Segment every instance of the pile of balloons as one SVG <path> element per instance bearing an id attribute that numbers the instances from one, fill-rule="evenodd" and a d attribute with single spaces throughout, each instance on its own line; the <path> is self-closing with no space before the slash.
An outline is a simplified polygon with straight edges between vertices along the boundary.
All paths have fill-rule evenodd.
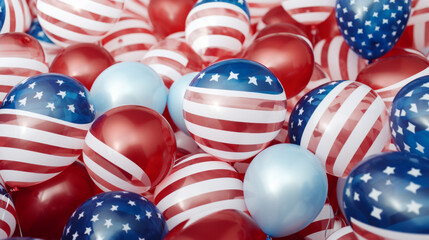
<path id="1" fill-rule="evenodd" d="M 261 240 L 273 239 L 284 240 L 429 239 L 429 0 L 96 0 L 0 0 L 0 239 L 76 240 L 93 239 L 198 240 L 202 239 Z"/>

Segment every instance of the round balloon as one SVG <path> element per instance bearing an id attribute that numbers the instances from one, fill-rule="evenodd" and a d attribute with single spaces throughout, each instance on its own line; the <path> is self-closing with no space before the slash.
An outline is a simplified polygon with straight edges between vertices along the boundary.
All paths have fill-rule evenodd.
<path id="1" fill-rule="evenodd" d="M 153 30 L 153 27 L 149 17 L 148 8 L 150 1 L 151 0 L 127 0 L 126 2 L 125 0 L 124 10 L 124 14 L 130 14 L 144 21 L 149 25 L 151 30 Z"/>
<path id="2" fill-rule="evenodd" d="M 0 226 L 0 238 L 3 239 L 10 237 L 13 235 L 17 224 L 17 215 L 15 205 L 10 195 L 7 191 L 4 186 L 0 184 L 0 196 L 1 200 L 0 209 L 0 220 L 2 224 Z"/>
<path id="3" fill-rule="evenodd" d="M 353 81 L 335 81 L 323 85 L 314 89 L 301 98 L 292 112 L 289 121 L 289 137 L 291 142 L 298 144 L 314 153 L 323 164 L 327 173 L 340 177 L 344 177 L 348 175 L 352 168 L 366 157 L 376 153 L 381 152 L 384 147 L 390 140 L 389 126 L 387 109 L 381 98 L 369 86 Z"/>
<path id="4" fill-rule="evenodd" d="M 168 231 L 164 218 L 155 205 L 140 195 L 136 193 L 124 191 L 112 191 L 114 192 L 102 193 L 97 195 L 89 199 L 77 208 L 65 226 L 61 240 L 92 239 L 141 239 L 162 240 Z"/>
<path id="5" fill-rule="evenodd" d="M 350 174 L 345 185 L 344 193 L 343 197 L 345 213 L 348 220 L 359 239 L 427 239 L 429 236 L 428 220 L 429 192 L 425 190 L 429 187 L 428 177 L 429 175 L 429 160 L 414 154 L 402 152 L 391 152 L 371 156 L 367 160 L 356 167 Z"/>
<path id="6" fill-rule="evenodd" d="M 429 76 L 425 76 L 416 79 L 404 86 L 395 97 L 392 104 L 392 108 L 390 116 L 391 130 L 393 141 L 399 150 L 414 153 L 429 158 L 429 114 L 428 110 L 429 102 Z"/>
<path id="7" fill-rule="evenodd" d="M 83 153 L 84 162 L 91 177 L 99 188 L 105 191 L 109 191 L 124 190 L 139 193 L 143 193 L 156 186 L 170 171 L 174 162 L 174 156 L 176 149 L 176 144 L 174 134 L 168 122 L 159 114 L 153 110 L 142 106 L 129 105 L 115 108 L 108 111 L 95 121 L 86 135 Z"/>
<path id="8" fill-rule="evenodd" d="M 316 25 L 321 23 L 327 19 L 334 10 L 335 6 L 336 0 L 308 0 L 304 1 L 300 0 L 286 0 L 282 2 L 282 6 L 297 22 L 308 25 Z"/>
<path id="9" fill-rule="evenodd" d="M 263 231 L 267 234 L 273 237 L 281 237 L 293 234 L 303 229 L 311 223 L 317 216 L 323 207 L 327 196 L 327 191 L 328 187 L 327 178 L 322 166 L 316 156 L 307 150 L 292 144 L 277 144 L 266 149 L 257 155 L 250 164 L 245 176 L 243 188 L 245 203 L 252 217 Z"/>
<path id="10" fill-rule="evenodd" d="M 280 83 L 272 72 L 262 65 L 253 61 L 242 59 L 231 59 L 214 64 L 202 71 L 188 86 L 183 104 L 183 111 L 186 127 L 201 149 L 218 158 L 230 162 L 241 161 L 253 157 L 270 143 L 278 133 L 285 119 L 286 111 L 286 96 Z"/>
<path id="11" fill-rule="evenodd" d="M 25 32 L 30 27 L 31 19 L 31 15 L 26 0 L 2 0 L 0 3 L 0 33 L 17 32 Z"/>
<path id="12" fill-rule="evenodd" d="M 4 140 L 0 141 L 0 174 L 7 185 L 14 187 L 27 187 L 48 180 L 61 172 L 76 160 L 81 153 L 85 135 L 95 117 L 94 109 L 87 89 L 75 79 L 61 74 L 41 74 L 28 78 L 17 85 L 9 92 L 0 108 L 0 137 Z"/>
<path id="13" fill-rule="evenodd" d="M 90 91 L 94 101 L 94 105 L 97 110 L 97 116 L 99 116 L 110 109 L 120 106 L 127 105 L 138 105 L 150 108 L 161 114 L 164 112 L 167 100 L 167 95 L 166 88 L 162 80 L 158 74 L 148 66 L 141 63 L 133 62 L 123 62 L 121 63 L 117 63 L 106 69 L 96 78 Z"/>

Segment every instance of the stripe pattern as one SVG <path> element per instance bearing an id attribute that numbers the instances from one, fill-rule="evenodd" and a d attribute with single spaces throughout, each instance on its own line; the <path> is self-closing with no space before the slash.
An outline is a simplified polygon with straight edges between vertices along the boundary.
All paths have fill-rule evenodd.
<path id="1" fill-rule="evenodd" d="M 243 184 L 234 168 L 227 163 L 220 161 L 209 155 L 203 153 L 192 155 L 179 159 L 175 164 L 170 174 L 156 187 L 154 195 L 156 206 L 162 213 L 166 220 L 170 230 L 189 219 L 196 214 L 207 214 L 218 211 L 228 209 L 233 209 L 241 211 L 247 211 L 244 201 L 243 190 Z"/>
<path id="2" fill-rule="evenodd" d="M 342 36 L 336 36 L 330 39 L 324 39 L 318 42 L 314 48 L 314 52 L 315 62 L 322 66 L 324 70 L 328 73 L 333 81 L 340 80 L 355 80 L 359 72 L 367 65 L 367 61 L 359 56 L 351 49 L 349 47 Z"/>
<path id="3" fill-rule="evenodd" d="M 268 11 L 274 7 L 279 6 L 281 5 L 282 0 L 247 0 L 247 3 L 249 7 L 249 10 L 251 18 L 251 24 L 257 24 Z"/>
<path id="4" fill-rule="evenodd" d="M 27 4 L 25 0 L 5 0 L 0 2 L 0 33 L 15 32 L 25 32 L 30 26 L 31 21 L 31 17 L 29 9 Z"/>
<path id="5" fill-rule="evenodd" d="M 290 142 L 298 144 L 314 153 L 321 161 L 324 166 L 327 173 L 340 177 L 344 177 L 348 175 L 354 166 L 367 156 L 381 152 L 383 148 L 390 140 L 390 134 L 387 109 L 381 98 L 369 87 L 363 84 L 353 81 L 336 81 L 321 86 L 313 90 L 304 96 L 298 103 L 291 114 L 289 125 Z"/>
<path id="6" fill-rule="evenodd" d="M 429 1 L 420 0 L 412 10 L 412 12 L 408 24 L 406 31 L 409 31 L 412 35 L 413 43 L 413 47 L 423 52 L 429 52 Z"/>
<path id="7" fill-rule="evenodd" d="M 124 14 L 131 14 L 136 17 L 146 22 L 149 27 L 150 30 L 153 30 L 153 26 L 152 26 L 148 12 L 148 8 L 150 0 L 126 0 L 125 3 L 124 10 Z"/>
<path id="8" fill-rule="evenodd" d="M 117 62 L 132 61 L 136 62 L 140 60 L 157 41 L 157 40 L 147 23 L 141 19 L 130 14 L 124 14 L 115 25 L 113 28 L 101 41 L 102 46 L 112 55 Z"/>
<path id="9" fill-rule="evenodd" d="M 177 80 L 187 73 L 196 72 L 200 72 L 203 66 L 203 62 L 201 58 L 184 40 L 176 38 L 170 38 L 159 42 L 152 47 L 144 56 L 141 60 L 141 62 L 147 65 L 160 75 L 168 89 L 176 80 Z"/>
<path id="10" fill-rule="evenodd" d="M 119 19 L 123 11 L 124 4 L 124 0 L 87 0 L 83 1 L 67 0 L 37 0 L 37 12 L 39 21 L 44 30 L 51 40 L 56 44 L 63 47 L 82 42 L 91 43 L 95 43 L 111 30 Z"/>
<path id="11" fill-rule="evenodd" d="M 316 25 L 326 20 L 329 16 L 334 10 L 336 1 L 334 0 L 286 0 L 282 2 L 283 9 L 291 15 L 293 19 L 300 23 L 308 25 Z"/>
<path id="12" fill-rule="evenodd" d="M 227 56 L 233 56 L 242 51 L 244 41 L 250 36 L 250 24 L 249 22 L 250 16 L 247 11 L 247 6 L 243 7 L 245 2 L 234 4 L 227 1 L 204 0 L 200 3 L 197 3 L 189 13 L 187 17 L 185 30 L 187 43 L 202 57 L 205 62 L 213 62 L 222 57 Z"/>
<path id="13" fill-rule="evenodd" d="M 350 226 L 346 226 L 336 231 L 327 238 L 326 240 L 358 240 L 358 239 L 354 233 L 352 228 Z"/>
<path id="14" fill-rule="evenodd" d="M 11 197 L 4 187 L 0 184 L 0 238 L 3 239 L 10 237 L 13 235 L 16 227 L 17 221 L 17 217 L 15 207 Z"/>

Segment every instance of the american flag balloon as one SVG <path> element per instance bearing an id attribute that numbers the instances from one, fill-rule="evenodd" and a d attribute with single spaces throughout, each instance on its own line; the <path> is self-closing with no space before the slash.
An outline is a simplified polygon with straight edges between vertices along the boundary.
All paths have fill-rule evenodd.
<path id="1" fill-rule="evenodd" d="M 124 14 L 131 14 L 146 22 L 150 27 L 151 30 L 153 30 L 152 24 L 151 24 L 148 12 L 148 8 L 150 0 L 127 0 L 125 1 L 124 10 Z"/>
<path id="2" fill-rule="evenodd" d="M 168 89 L 173 83 L 187 73 L 196 72 L 200 72 L 203 66 L 203 62 L 201 58 L 183 39 L 169 38 L 159 42 L 152 47 L 142 58 L 141 62 L 147 65 L 160 75 L 163 80 Z"/>
<path id="3" fill-rule="evenodd" d="M 326 240 L 358 240 L 358 239 L 354 233 L 352 228 L 350 226 L 346 226 L 336 231 L 329 236 Z"/>
<path id="4" fill-rule="evenodd" d="M 410 31 L 413 41 L 413 47 L 417 49 L 425 52 L 429 51 L 429 1 L 425 0 L 418 1 L 411 14 L 406 31 Z"/>
<path id="5" fill-rule="evenodd" d="M 15 32 L 24 32 L 28 29 L 31 22 L 31 17 L 29 9 L 27 4 L 25 0 L 2 0 L 0 3 L 0 33 Z"/>
<path id="6" fill-rule="evenodd" d="M 332 80 L 355 80 L 358 74 L 367 64 L 366 60 L 362 58 L 350 49 L 342 36 L 336 36 L 329 39 L 324 39 L 320 41 L 316 44 L 314 48 L 314 52 L 315 62 L 322 66 L 322 67 L 330 76 Z"/>
<path id="7" fill-rule="evenodd" d="M 34 18 L 32 19 L 37 18 L 37 11 L 36 6 L 37 0 L 26 0 L 28 6 L 30 11 L 31 17 Z"/>
<path id="8" fill-rule="evenodd" d="M 417 79 L 409 83 L 402 88 L 395 97 L 392 104 L 392 108 L 390 116 L 390 124 L 393 141 L 399 150 L 418 154 L 425 157 L 429 157 L 429 94 L 429 75 Z"/>
<path id="9" fill-rule="evenodd" d="M 316 25 L 326 20 L 329 16 L 335 9 L 335 4 L 336 0 L 286 0 L 281 3 L 286 12 L 288 12 L 297 22 L 308 25 Z"/>
<path id="10" fill-rule="evenodd" d="M 233 209 L 241 211 L 247 211 L 244 201 L 243 192 L 243 184 L 234 168 L 229 164 L 221 161 L 208 154 L 201 153 L 186 156 L 178 160 L 169 175 L 156 187 L 154 196 L 156 205 L 163 214 L 170 230 L 197 214 L 214 212 L 226 209 Z"/>
<path id="11" fill-rule="evenodd" d="M 24 80 L 9 92 L 0 108 L 0 144 L 0 174 L 7 185 L 21 187 L 30 186 L 50 179 L 60 173 L 76 160 L 81 153 L 86 133 L 95 117 L 94 110 L 89 99 L 89 93 L 85 87 L 75 79 L 59 74 L 42 74 Z"/>
<path id="12" fill-rule="evenodd" d="M 186 40 L 191 47 L 207 62 L 213 62 L 224 56 L 233 56 L 240 52 L 246 39 L 250 36 L 250 16 L 247 4 L 245 0 L 198 0 L 187 16 L 185 30 L 186 36 Z"/>
<path id="13" fill-rule="evenodd" d="M 78 1 L 74 0 L 64 0 L 60 1 L 54 0 L 37 0 L 37 13 L 39 21 L 43 29 L 50 39 L 56 44 L 62 47 L 66 47 L 72 44 L 81 43 L 94 43 L 102 39 L 113 27 L 122 15 L 124 4 L 124 0 L 82 0 Z"/>
<path id="14" fill-rule="evenodd" d="M 368 156 L 381 152 L 383 148 L 390 140 L 390 134 L 387 109 L 381 98 L 368 86 L 354 81 L 335 81 L 323 85 L 314 89 L 305 95 L 297 104 L 291 114 L 289 121 L 289 137 L 291 142 L 298 144 L 314 153 L 323 164 L 327 173 L 339 177 L 344 177 L 348 175 L 354 166 Z"/>
<path id="15" fill-rule="evenodd" d="M 43 49 L 37 40 L 27 34 L 21 33 L 5 33 L 0 35 L 0 90 L 0 105 L 6 95 L 16 84 L 29 77 L 43 73 L 47 73 L 49 69 L 45 62 L 45 57 L 43 51 Z"/>
<path id="16" fill-rule="evenodd" d="M 124 191 L 112 191 L 114 192 L 102 193 L 97 195 L 89 199 L 76 209 L 64 228 L 61 240 L 79 240 L 102 239 L 132 239 L 139 240 L 143 239 L 152 240 L 160 240 L 165 236 L 168 231 L 165 220 L 161 213 L 155 205 L 140 195 L 136 193 Z"/>
<path id="17" fill-rule="evenodd" d="M 358 0 L 337 0 L 336 9 L 336 16 L 339 28 L 347 43 L 351 49 L 364 58 L 371 60 L 379 58 L 390 50 L 397 42 L 405 29 L 411 10 L 411 0 L 378 0 L 374 1 L 370 0 L 366 1 Z"/>
<path id="18" fill-rule="evenodd" d="M 251 24 L 257 24 L 261 19 L 268 11 L 274 7 L 278 6 L 281 4 L 282 0 L 247 0 L 248 5 L 251 18 Z"/>
<path id="19" fill-rule="evenodd" d="M 261 64 L 246 59 L 231 59 L 214 64 L 204 70 L 191 82 L 186 91 L 183 106 L 185 125 L 192 136 L 202 150 L 220 159 L 231 162 L 240 161 L 253 157 L 267 146 L 278 134 L 283 124 L 286 114 L 286 95 L 279 81 L 274 74 Z"/>
<path id="20" fill-rule="evenodd" d="M 346 181 L 343 198 L 345 213 L 348 220 L 359 239 L 400 240 L 408 239 L 419 240 L 425 240 L 429 238 L 429 210 L 429 183 L 428 179 L 429 173 L 429 168 L 428 159 L 420 156 L 405 152 L 393 152 L 375 155 L 370 157 L 352 171 Z"/>
<path id="21" fill-rule="evenodd" d="M 101 44 L 114 58 L 117 62 L 130 61 L 136 62 L 140 60 L 157 41 L 157 40 L 152 31 L 150 26 L 143 20 L 130 14 L 124 14 L 114 26 L 112 30 L 101 40 Z"/>
<path id="22" fill-rule="evenodd" d="M 0 238 L 3 239 L 7 238 L 12 236 L 15 230 L 17 222 L 17 216 L 14 204 L 11 197 L 2 184 L 1 186 L 0 184 Z"/>

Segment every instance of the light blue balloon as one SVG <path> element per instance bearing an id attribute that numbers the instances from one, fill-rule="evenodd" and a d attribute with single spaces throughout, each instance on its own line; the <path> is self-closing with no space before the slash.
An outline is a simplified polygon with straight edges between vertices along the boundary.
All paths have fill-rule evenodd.
<path id="1" fill-rule="evenodd" d="M 183 103 L 186 90 L 190 83 L 198 73 L 194 72 L 195 73 L 190 73 L 183 76 L 179 79 L 174 82 L 170 88 L 167 99 L 167 105 L 169 113 L 173 121 L 177 127 L 188 135 L 190 135 L 186 127 L 184 118 L 183 113 Z"/>
<path id="2" fill-rule="evenodd" d="M 277 144 L 264 150 L 257 155 L 250 164 L 245 175 L 243 188 L 245 203 L 251 215 L 255 220 L 261 229 L 267 234 L 273 237 L 284 237 L 295 233 L 309 225 L 317 216 L 321 210 L 326 200 L 328 187 L 327 177 L 323 167 L 317 157 L 309 151 L 297 145 L 291 144 Z"/>
<path id="3" fill-rule="evenodd" d="M 156 72 L 146 65 L 138 62 L 122 62 L 113 65 L 103 71 L 94 82 L 91 88 L 90 92 L 93 98 L 94 106 L 97 111 L 97 117 L 109 110 L 116 107 L 126 105 L 138 105 L 150 108 L 162 114 L 165 108 L 167 99 L 167 90 L 161 78 Z"/>

